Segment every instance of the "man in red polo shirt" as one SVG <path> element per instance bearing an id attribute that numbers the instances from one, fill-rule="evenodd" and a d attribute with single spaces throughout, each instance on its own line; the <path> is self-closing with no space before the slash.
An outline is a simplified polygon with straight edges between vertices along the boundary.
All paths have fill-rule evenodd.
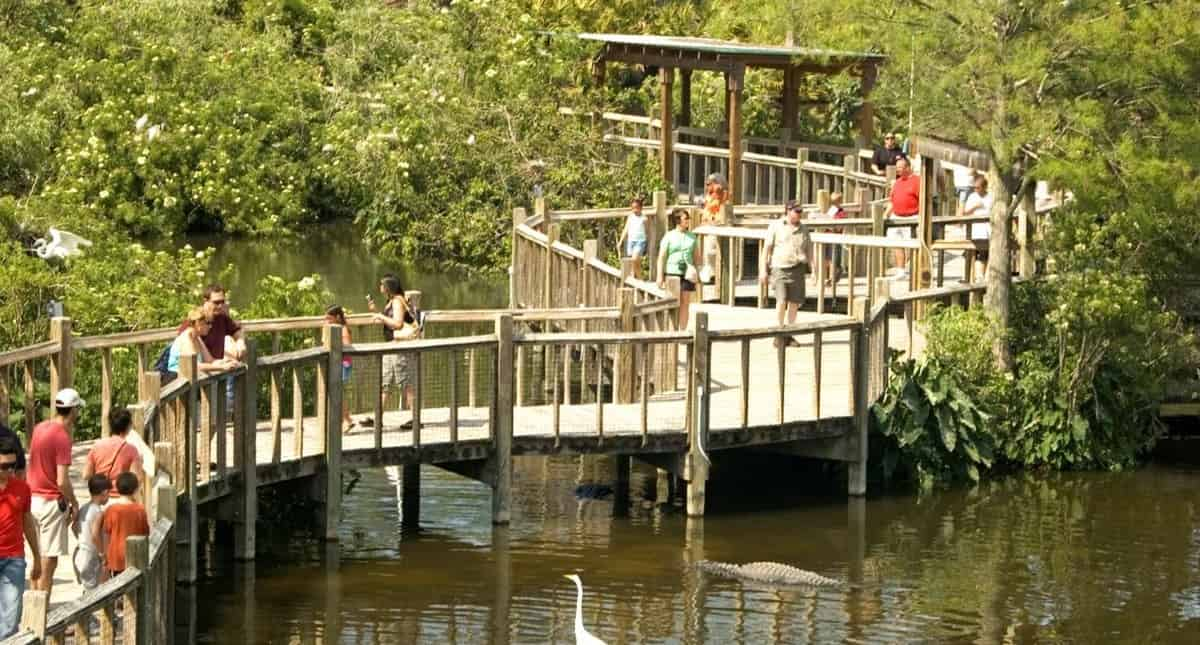
<path id="1" fill-rule="evenodd" d="M 36 522 L 31 512 L 31 492 L 29 486 L 21 479 L 15 476 L 20 448 L 15 436 L 0 436 L 0 640 L 15 634 L 20 624 L 26 575 L 24 540 L 29 542 L 33 562 L 29 570 L 30 577 L 36 579 L 40 577 L 40 555 Z"/>
<path id="2" fill-rule="evenodd" d="M 68 543 L 68 528 L 78 507 L 69 473 L 72 457 L 71 432 L 84 402 L 75 389 L 65 388 L 57 393 L 54 402 L 54 414 L 51 419 L 42 422 L 35 426 L 30 437 L 27 465 L 27 482 L 31 490 L 31 510 L 37 523 L 39 544 L 41 549 L 41 576 L 33 580 L 33 589 L 50 593 L 59 556 L 69 556 Z"/>
<path id="3" fill-rule="evenodd" d="M 885 216 L 892 215 L 899 217 L 914 217 L 919 213 L 921 178 L 912 172 L 909 160 L 903 156 L 896 160 L 896 178 L 891 189 L 890 200 Z M 887 237 L 897 239 L 913 239 L 913 230 L 911 226 L 904 225 L 887 228 Z M 903 278 L 908 276 L 907 266 L 908 258 L 907 250 L 902 249 L 894 249 L 894 262 L 900 270 L 898 277 Z"/>

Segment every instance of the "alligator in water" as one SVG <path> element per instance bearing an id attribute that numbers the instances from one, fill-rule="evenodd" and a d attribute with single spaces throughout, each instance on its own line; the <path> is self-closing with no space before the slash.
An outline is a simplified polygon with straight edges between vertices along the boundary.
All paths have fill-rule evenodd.
<path id="1" fill-rule="evenodd" d="M 822 576 L 816 573 L 785 564 L 773 562 L 754 562 L 740 565 L 706 560 L 696 563 L 699 569 L 709 573 L 761 583 L 780 585 L 835 586 L 844 585 L 841 581 Z"/>

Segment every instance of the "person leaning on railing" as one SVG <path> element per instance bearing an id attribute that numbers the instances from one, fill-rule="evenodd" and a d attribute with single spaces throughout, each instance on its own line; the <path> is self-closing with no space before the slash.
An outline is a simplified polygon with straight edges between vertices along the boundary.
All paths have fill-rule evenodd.
<path id="1" fill-rule="evenodd" d="M 167 371 L 173 374 L 179 374 L 180 357 L 185 354 L 196 354 L 198 361 L 197 369 L 205 374 L 223 371 L 237 367 L 239 362 L 231 358 L 214 359 L 203 340 L 204 336 L 211 330 L 213 322 L 212 315 L 208 313 L 204 307 L 195 307 L 188 313 L 186 326 L 173 342 L 168 352 Z"/>

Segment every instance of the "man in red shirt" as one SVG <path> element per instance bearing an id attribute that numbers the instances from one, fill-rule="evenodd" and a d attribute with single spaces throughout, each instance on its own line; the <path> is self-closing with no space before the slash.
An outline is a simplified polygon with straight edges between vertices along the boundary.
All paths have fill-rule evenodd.
<path id="1" fill-rule="evenodd" d="M 917 217 L 920 207 L 921 178 L 913 174 L 908 158 L 901 157 L 896 160 L 896 178 L 891 189 L 890 201 L 884 216 L 894 215 L 898 217 Z M 894 262 L 900 270 L 898 277 L 903 278 L 908 276 L 907 268 L 908 256 L 907 251 L 903 249 L 894 249 Z M 897 239 L 912 239 L 913 235 L 912 226 L 905 225 L 887 228 L 887 237 Z"/>
<path id="2" fill-rule="evenodd" d="M 225 288 L 219 284 L 209 284 L 203 291 L 204 302 L 202 305 L 205 311 L 213 319 L 208 333 L 203 336 L 203 342 L 214 359 L 224 358 L 226 353 L 226 338 L 231 336 L 234 342 L 230 357 L 235 360 L 240 360 L 245 348 L 240 325 L 230 317 Z M 182 333 L 188 326 L 188 321 L 184 320 L 178 328 L 176 333 Z"/>
<path id="3" fill-rule="evenodd" d="M 27 482 L 32 492 L 31 511 L 37 523 L 39 544 L 41 549 L 41 575 L 33 580 L 33 589 L 50 593 L 59 556 L 68 556 L 68 528 L 78 507 L 69 474 L 72 456 L 71 431 L 85 402 L 74 389 L 65 388 L 56 395 L 54 402 L 55 413 L 52 418 L 37 425 L 31 434 L 27 464 Z"/>
<path id="4" fill-rule="evenodd" d="M 36 522 L 31 512 L 31 493 L 28 484 L 15 475 L 20 447 L 14 436 L 0 436 L 0 640 L 15 634 L 20 624 L 26 569 L 23 538 L 28 541 L 33 559 L 29 572 L 32 579 L 40 578 L 40 556 Z"/>

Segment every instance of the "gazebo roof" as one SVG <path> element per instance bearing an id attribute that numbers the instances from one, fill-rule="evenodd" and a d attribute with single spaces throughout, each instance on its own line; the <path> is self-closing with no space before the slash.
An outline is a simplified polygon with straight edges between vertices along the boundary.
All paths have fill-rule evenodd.
<path id="1" fill-rule="evenodd" d="M 599 57 L 603 60 L 672 67 L 686 69 L 731 70 L 737 67 L 758 67 L 799 70 L 825 73 L 836 73 L 852 67 L 875 67 L 886 59 L 881 54 L 783 46 L 750 44 L 706 38 L 625 34 L 581 33 L 579 39 L 604 43 L 604 50 Z"/>

